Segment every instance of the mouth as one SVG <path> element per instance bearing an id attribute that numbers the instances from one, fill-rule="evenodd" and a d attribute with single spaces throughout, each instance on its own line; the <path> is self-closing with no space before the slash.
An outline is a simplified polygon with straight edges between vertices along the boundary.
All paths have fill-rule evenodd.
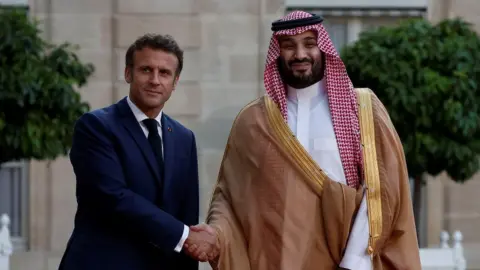
<path id="1" fill-rule="evenodd" d="M 311 64 L 309 63 L 295 63 L 291 65 L 292 70 L 295 71 L 306 71 L 310 69 L 311 68 Z"/>
<path id="2" fill-rule="evenodd" d="M 148 94 L 153 95 L 157 95 L 161 94 L 161 92 L 147 89 L 143 90 Z"/>

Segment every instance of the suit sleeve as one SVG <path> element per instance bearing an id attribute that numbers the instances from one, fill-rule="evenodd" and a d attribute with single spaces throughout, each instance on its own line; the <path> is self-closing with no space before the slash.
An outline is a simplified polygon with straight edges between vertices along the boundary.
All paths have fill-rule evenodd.
<path id="1" fill-rule="evenodd" d="M 190 160 L 188 178 L 190 182 L 188 184 L 186 188 L 186 192 L 183 203 L 184 215 L 184 221 L 186 225 L 194 225 L 198 224 L 199 220 L 199 181 L 198 168 L 197 149 L 195 136 L 192 131 L 191 136 L 192 140 L 190 148 Z"/>
<path id="2" fill-rule="evenodd" d="M 115 151 L 113 143 L 108 131 L 97 116 L 87 113 L 82 116 L 75 125 L 72 148 L 70 153 L 70 157 L 77 180 L 77 194 L 80 205 L 89 205 L 103 216 L 110 217 L 121 222 L 148 242 L 167 252 L 173 251 L 183 233 L 184 224 L 159 208 L 148 200 L 128 189 L 123 173 L 122 165 Z"/>
<path id="3" fill-rule="evenodd" d="M 192 131 L 191 135 L 192 141 L 190 148 L 190 162 L 188 170 L 188 177 L 189 181 L 186 187 L 186 191 L 182 205 L 183 213 L 183 220 L 187 226 L 196 225 L 199 223 L 199 185 L 198 164 L 196 142 L 195 136 Z M 194 260 L 186 254 L 182 254 L 182 265 L 181 269 L 190 270 L 198 269 L 198 262 Z"/>

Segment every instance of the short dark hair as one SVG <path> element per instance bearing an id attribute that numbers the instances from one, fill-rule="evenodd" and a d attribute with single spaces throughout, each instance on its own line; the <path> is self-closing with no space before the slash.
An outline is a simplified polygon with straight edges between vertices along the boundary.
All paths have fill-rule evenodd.
<path id="1" fill-rule="evenodd" d="M 181 73 L 183 66 L 183 50 L 179 46 L 172 36 L 168 35 L 150 34 L 145 34 L 137 39 L 128 49 L 126 53 L 125 59 L 125 63 L 127 67 L 134 67 L 134 53 L 143 49 L 148 48 L 156 50 L 161 50 L 165 52 L 174 54 L 178 60 L 178 64 L 176 72 L 177 76 Z"/>

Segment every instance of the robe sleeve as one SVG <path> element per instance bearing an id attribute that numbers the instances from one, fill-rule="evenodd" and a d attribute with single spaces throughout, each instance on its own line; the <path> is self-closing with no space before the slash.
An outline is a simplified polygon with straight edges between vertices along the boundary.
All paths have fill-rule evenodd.
<path id="1" fill-rule="evenodd" d="M 374 258 L 374 266 L 379 264 L 383 265 L 381 269 L 399 269 L 420 270 L 421 268 L 418 244 L 411 197 L 409 180 L 404 152 L 402 144 L 385 108 L 378 98 L 372 93 L 372 103 L 374 112 L 376 131 L 376 139 L 380 149 L 377 149 L 377 157 L 382 161 L 381 181 L 386 183 L 383 187 L 387 189 L 381 197 L 389 201 L 384 204 L 389 204 L 390 212 L 389 216 L 384 215 L 384 219 L 389 219 L 390 225 L 387 232 L 383 231 L 384 243 L 380 248 L 379 253 Z M 381 211 L 385 214 L 387 211 Z"/>
<path id="2" fill-rule="evenodd" d="M 249 260 L 246 247 L 245 238 L 242 232 L 240 225 L 234 216 L 230 204 L 222 192 L 218 188 L 214 195 L 207 223 L 213 227 L 217 232 L 220 249 L 219 257 L 215 261 L 209 262 L 214 270 L 221 269 L 249 269 Z"/>
<path id="3" fill-rule="evenodd" d="M 206 222 L 217 231 L 220 253 L 218 258 L 214 261 L 210 263 L 213 269 L 244 270 L 250 270 L 250 265 L 247 247 L 247 239 L 242 222 L 246 222 L 249 218 L 248 212 L 249 189 L 250 183 L 257 166 L 250 165 L 256 163 L 259 150 L 251 143 L 253 131 L 246 122 L 251 118 L 251 111 L 239 115 L 232 127 L 227 143 L 223 159 L 221 163 L 217 183 L 214 189 L 207 216 Z"/>

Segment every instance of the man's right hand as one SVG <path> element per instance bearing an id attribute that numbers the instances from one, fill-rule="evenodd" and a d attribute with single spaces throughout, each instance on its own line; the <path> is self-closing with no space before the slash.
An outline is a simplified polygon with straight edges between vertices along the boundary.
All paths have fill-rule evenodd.
<path id="1" fill-rule="evenodd" d="M 194 226 L 190 227 L 189 236 L 185 242 L 184 247 L 186 253 L 195 259 L 202 262 L 212 261 L 218 257 L 219 249 L 217 238 L 217 234 L 215 230 L 211 227 L 205 224 L 201 224 Z"/>

